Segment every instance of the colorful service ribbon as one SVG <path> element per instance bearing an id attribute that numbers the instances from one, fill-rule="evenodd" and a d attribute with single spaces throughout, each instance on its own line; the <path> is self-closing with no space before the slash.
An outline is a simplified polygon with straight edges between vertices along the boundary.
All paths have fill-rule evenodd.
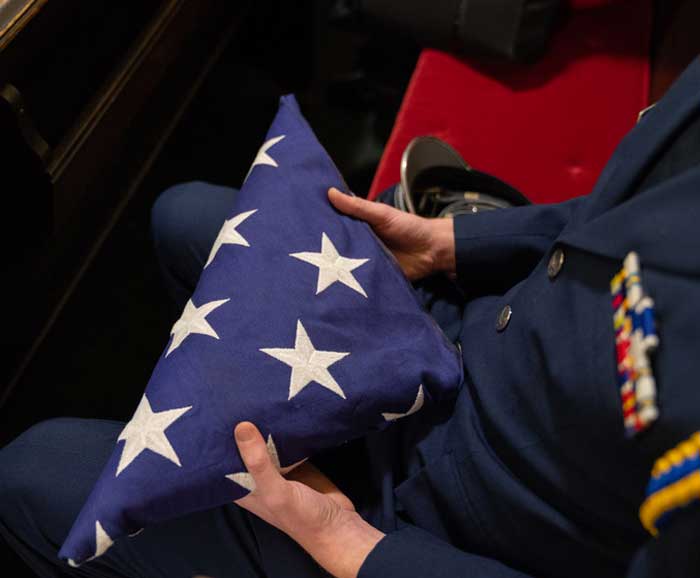
<path id="1" fill-rule="evenodd" d="M 642 284 L 640 267 L 638 254 L 631 252 L 624 260 L 623 267 L 612 279 L 611 288 L 616 346 L 618 386 L 620 391 L 625 429 L 630 438 L 647 428 L 658 418 L 656 384 L 648 355 L 658 347 L 659 339 L 656 330 L 653 300 L 645 294 Z"/>

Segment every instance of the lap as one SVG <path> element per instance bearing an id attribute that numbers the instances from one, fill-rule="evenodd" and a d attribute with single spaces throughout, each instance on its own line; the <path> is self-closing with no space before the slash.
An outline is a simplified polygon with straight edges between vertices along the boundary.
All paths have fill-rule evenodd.
<path id="1" fill-rule="evenodd" d="M 47 421 L 36 425 L 0 451 L 0 533 L 40 576 L 74 576 L 191 577 L 199 574 L 219 578 L 230 577 L 240 578 L 279 575 L 276 571 L 281 553 L 286 561 L 284 576 L 313 577 L 324 575 L 310 557 L 282 533 L 250 515 L 234 504 L 190 515 L 150 527 L 134 537 L 119 540 L 99 559 L 74 569 L 57 559 L 57 552 L 114 446 L 124 424 L 118 422 L 64 418 Z"/>

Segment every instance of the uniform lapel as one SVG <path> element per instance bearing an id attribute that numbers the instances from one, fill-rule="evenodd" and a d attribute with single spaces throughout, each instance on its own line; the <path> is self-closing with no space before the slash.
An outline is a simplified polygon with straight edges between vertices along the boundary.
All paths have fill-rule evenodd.
<path id="1" fill-rule="evenodd" d="M 596 217 L 633 194 L 637 186 L 652 163 L 664 149 L 678 131 L 697 112 L 700 105 L 700 59 L 696 59 L 671 88 L 661 101 L 650 111 L 641 120 L 619 145 L 601 176 L 591 196 L 589 207 L 583 218 L 584 222 Z"/>
<path id="2" fill-rule="evenodd" d="M 700 114 L 700 61 L 696 61 L 682 76 L 658 105 L 644 117 L 618 148 L 590 198 L 589 206 L 583 214 L 564 231 L 559 241 L 588 251 L 621 260 L 631 250 L 639 252 L 643 263 L 654 267 L 692 274 L 700 274 L 700 258 L 697 249 L 700 232 L 700 167 L 674 176 L 638 194 L 638 188 L 645 175 L 683 128 Z"/>
<path id="3" fill-rule="evenodd" d="M 638 252 L 643 266 L 651 266 L 656 269 L 695 276 L 700 275 L 700 185 L 700 166 L 668 180 L 624 202 L 578 228 L 564 232 L 559 241 L 595 254 L 602 255 L 621 261 L 631 251 Z"/>

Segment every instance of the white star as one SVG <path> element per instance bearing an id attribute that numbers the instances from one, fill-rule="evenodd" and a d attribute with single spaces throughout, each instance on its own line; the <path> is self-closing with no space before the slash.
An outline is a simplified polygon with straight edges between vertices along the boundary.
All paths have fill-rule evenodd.
<path id="1" fill-rule="evenodd" d="M 218 335 L 206 320 L 207 315 L 230 300 L 228 298 L 203 304 L 199 307 L 194 306 L 192 299 L 188 301 L 184 310 L 180 318 L 174 325 L 171 331 L 173 338 L 165 356 L 166 357 L 181 345 L 184 340 L 191 334 L 201 334 L 210 336 L 216 339 L 220 339 Z"/>
<path id="2" fill-rule="evenodd" d="M 287 467 L 281 467 L 278 453 L 271 435 L 270 433 L 267 440 L 267 450 L 273 463 L 279 472 L 284 475 L 292 470 L 305 461 L 306 459 L 301 460 Z M 226 477 L 252 492 L 255 490 L 255 482 L 252 475 L 246 472 L 245 472 L 226 475 Z"/>
<path id="3" fill-rule="evenodd" d="M 237 473 L 226 475 L 226 479 L 227 478 L 233 481 L 251 492 L 255 490 L 256 485 L 252 475 L 246 472 L 240 472 L 242 473 Z"/>
<path id="4" fill-rule="evenodd" d="M 420 410 L 423 406 L 424 402 L 424 394 L 422 384 L 419 387 L 418 393 L 414 402 L 410 409 L 405 413 L 382 413 L 382 415 L 386 421 L 393 421 L 413 414 Z"/>
<path id="5" fill-rule="evenodd" d="M 285 138 L 286 134 L 281 136 L 275 137 L 268 140 L 261 146 L 243 182 L 245 182 L 255 166 L 260 165 L 272 166 L 273 167 L 278 167 L 277 162 L 266 152 L 273 146 Z"/>
<path id="6" fill-rule="evenodd" d="M 145 393 L 131 421 L 126 425 L 118 437 L 118 441 L 125 440 L 121 456 L 116 473 L 116 477 L 143 451 L 148 449 L 164 457 L 177 465 L 181 466 L 178 456 L 165 435 L 165 430 L 193 406 L 172 409 L 160 412 L 153 412 Z"/>
<path id="7" fill-rule="evenodd" d="M 230 219 L 225 221 L 213 245 L 206 263 L 204 269 L 213 261 L 218 251 L 223 244 L 233 244 L 248 247 L 250 246 L 246 239 L 236 230 L 238 226 L 258 210 L 251 210 L 237 215 Z"/>
<path id="8" fill-rule="evenodd" d="M 308 252 L 294 253 L 290 256 L 318 267 L 319 271 L 316 294 L 319 294 L 328 287 L 338 281 L 367 298 L 365 291 L 351 272 L 370 260 L 368 259 L 352 259 L 341 256 L 325 232 L 322 235 L 322 245 L 320 253 Z"/>
<path id="9" fill-rule="evenodd" d="M 292 367 L 289 392 L 289 400 L 296 396 L 308 383 L 315 382 L 335 393 L 346 400 L 344 392 L 329 372 L 327 368 L 338 361 L 349 355 L 349 352 L 320 351 L 315 349 L 307 333 L 300 320 L 298 320 L 296 332 L 295 347 L 291 349 L 276 348 L 272 349 L 260 349 L 260 351 Z"/>
<path id="10" fill-rule="evenodd" d="M 96 543 L 96 550 L 95 555 L 85 560 L 84 562 L 90 561 L 102 555 L 113 545 L 113 541 L 103 528 L 99 521 L 96 521 L 95 525 Z M 67 563 L 72 567 L 76 568 L 80 565 L 70 558 Z"/>

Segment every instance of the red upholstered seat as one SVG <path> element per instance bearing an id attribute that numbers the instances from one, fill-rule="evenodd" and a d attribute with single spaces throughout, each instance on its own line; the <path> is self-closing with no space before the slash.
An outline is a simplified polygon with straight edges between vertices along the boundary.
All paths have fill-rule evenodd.
<path id="1" fill-rule="evenodd" d="M 622 137 L 636 123 L 638 112 L 649 104 L 649 50 L 653 0 L 576 0 L 565 25 L 557 32 L 546 55 L 535 64 L 481 63 L 426 49 L 420 57 L 370 191 L 370 199 L 399 179 L 399 163 L 404 148 L 416 135 L 435 135 L 452 144 L 472 166 L 500 177 L 521 190 L 534 202 L 554 202 L 589 193 L 607 160 Z"/>

